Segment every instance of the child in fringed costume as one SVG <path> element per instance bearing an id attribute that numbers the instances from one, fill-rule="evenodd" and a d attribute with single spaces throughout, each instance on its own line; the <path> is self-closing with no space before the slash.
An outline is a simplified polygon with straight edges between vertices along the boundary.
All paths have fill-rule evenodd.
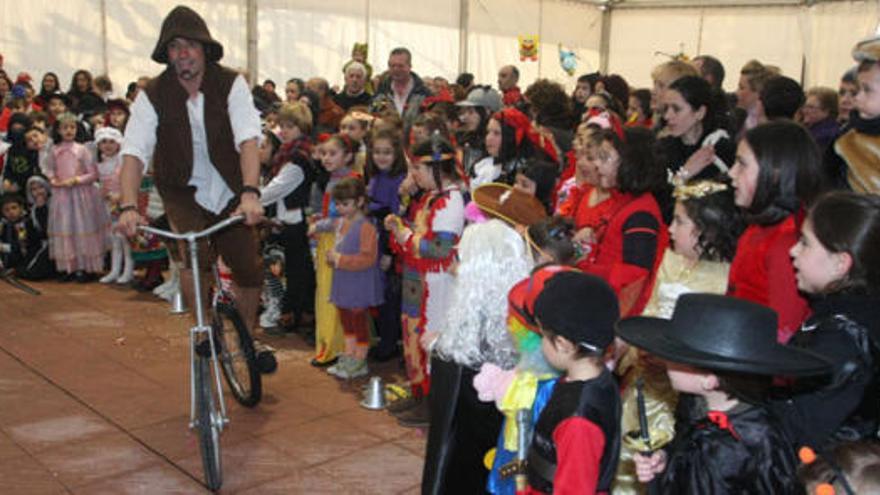
<path id="1" fill-rule="evenodd" d="M 658 271 L 657 279 L 643 315 L 662 318 L 670 318 L 678 298 L 684 293 L 697 292 L 722 294 L 726 291 L 728 274 L 738 238 L 744 227 L 744 222 L 734 202 L 732 188 L 726 183 L 701 180 L 678 185 L 673 194 L 676 200 L 672 222 L 669 227 L 672 249 L 667 249 Z M 633 494 L 642 492 L 643 486 L 636 482 L 632 447 L 626 440 L 627 433 L 640 429 L 635 382 L 640 378 L 644 381 L 643 394 L 652 442 L 661 445 L 671 440 L 674 434 L 675 420 L 674 416 L 678 395 L 672 388 L 661 364 L 635 349 L 629 348 L 619 362 L 617 370 L 623 388 L 622 431 L 624 437 L 614 490 L 614 494 Z"/>
<path id="2" fill-rule="evenodd" d="M 336 307 L 330 300 L 334 269 L 325 262 L 328 252 L 333 250 L 336 244 L 335 219 L 339 217 L 335 202 L 330 195 L 334 187 L 341 179 L 358 176 L 351 169 L 356 149 L 352 140 L 345 135 L 335 134 L 328 138 L 321 146 L 322 165 L 330 175 L 322 196 L 320 215 L 309 228 L 309 233 L 317 236 L 317 246 L 315 256 L 316 279 L 315 312 L 316 332 L 315 336 L 316 346 L 316 355 L 311 361 L 312 366 L 323 367 L 333 365 L 344 348 L 343 327 Z"/>
<path id="3" fill-rule="evenodd" d="M 466 227 L 458 248 L 459 257 L 449 313 L 434 347 L 435 353 L 431 360 L 430 425 L 422 483 L 423 493 L 479 493 L 485 489 L 488 472 L 484 466 L 483 455 L 494 446 L 500 433 L 503 417 L 493 404 L 480 398 L 473 379 L 481 368 L 490 367 L 500 371 L 513 369 L 518 359 L 516 350 L 507 330 L 506 298 L 512 285 L 528 274 L 532 264 L 526 242 L 511 225 L 494 219 Z M 505 185 L 496 185 L 507 194 L 501 210 L 510 214 L 503 217 L 516 225 L 525 225 L 544 216 L 541 205 L 534 197 L 511 189 Z"/>
<path id="4" fill-rule="evenodd" d="M 415 397 L 426 397 L 430 388 L 430 381 L 427 370 L 427 352 L 419 343 L 424 333 L 438 332 L 448 310 L 454 276 L 451 271 L 456 254 L 456 246 L 464 226 L 464 200 L 459 187 L 456 183 L 455 156 L 451 145 L 436 133 L 431 138 L 417 143 L 413 149 L 414 160 L 412 174 L 419 187 L 425 191 L 413 208 L 412 221 L 406 226 L 397 215 L 387 215 L 384 225 L 392 235 L 392 248 L 402 259 L 402 332 L 408 378 Z M 406 426 L 427 426 L 427 406 L 424 400 L 412 401 L 412 408 L 397 418 Z"/>

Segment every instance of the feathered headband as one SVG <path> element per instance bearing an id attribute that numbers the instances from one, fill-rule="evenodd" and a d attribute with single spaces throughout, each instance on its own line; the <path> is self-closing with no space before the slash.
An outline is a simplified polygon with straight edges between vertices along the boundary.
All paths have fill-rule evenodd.
<path id="1" fill-rule="evenodd" d="M 432 134 L 430 139 L 431 141 L 431 155 L 418 155 L 413 157 L 413 161 L 416 163 L 437 163 L 443 161 L 455 159 L 455 153 L 444 153 L 442 149 L 442 143 L 443 139 L 439 131 L 435 130 Z"/>

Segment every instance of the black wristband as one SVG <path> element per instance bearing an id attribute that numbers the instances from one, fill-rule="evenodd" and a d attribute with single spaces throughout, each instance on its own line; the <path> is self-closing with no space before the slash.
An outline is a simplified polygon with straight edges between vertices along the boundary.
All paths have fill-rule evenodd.
<path id="1" fill-rule="evenodd" d="M 138 206 L 129 204 L 130 205 L 121 206 L 118 211 L 120 215 L 128 211 L 137 211 L 137 207 Z"/>
<path id="2" fill-rule="evenodd" d="M 261 197 L 261 192 L 259 188 L 254 186 L 253 186 L 246 185 L 241 188 L 241 194 L 248 193 L 248 192 L 253 193 L 259 198 Z"/>

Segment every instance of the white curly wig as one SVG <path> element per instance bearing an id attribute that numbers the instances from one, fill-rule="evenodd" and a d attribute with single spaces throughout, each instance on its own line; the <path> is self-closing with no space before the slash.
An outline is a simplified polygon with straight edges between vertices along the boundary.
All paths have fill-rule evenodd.
<path id="1" fill-rule="evenodd" d="M 488 362 L 493 363 L 505 369 L 511 369 L 516 365 L 518 357 L 512 340 L 507 329 L 508 303 L 508 293 L 512 286 L 529 275 L 532 265 L 525 241 L 516 231 L 500 220 L 493 219 L 483 223 L 470 225 L 465 229 L 458 246 L 459 259 L 448 312 L 436 348 L 441 358 L 475 369 Z"/>

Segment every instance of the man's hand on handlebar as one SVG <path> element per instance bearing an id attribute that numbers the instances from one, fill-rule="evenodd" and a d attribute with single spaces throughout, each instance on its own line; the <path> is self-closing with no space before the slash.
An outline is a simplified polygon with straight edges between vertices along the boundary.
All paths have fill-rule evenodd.
<path id="1" fill-rule="evenodd" d="M 121 213 L 118 220 L 117 229 L 129 238 L 134 237 L 140 225 L 147 225 L 148 223 L 144 217 L 140 215 L 136 209 L 130 209 Z"/>
<path id="2" fill-rule="evenodd" d="M 257 195 L 246 192 L 241 195 L 239 205 L 231 216 L 242 215 L 245 217 L 244 224 L 251 226 L 256 225 L 264 219 L 264 209 Z"/>

